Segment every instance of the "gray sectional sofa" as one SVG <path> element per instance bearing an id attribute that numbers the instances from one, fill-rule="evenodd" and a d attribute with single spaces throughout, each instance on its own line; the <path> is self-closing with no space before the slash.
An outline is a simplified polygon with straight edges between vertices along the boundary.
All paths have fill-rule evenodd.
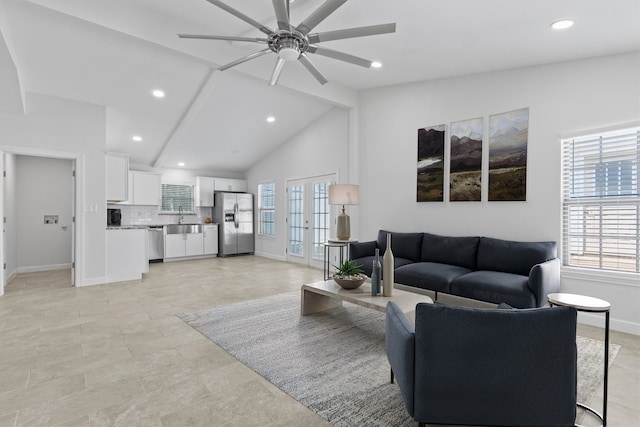
<path id="1" fill-rule="evenodd" d="M 396 283 L 434 291 L 449 294 L 496 304 L 505 303 L 517 308 L 530 308 L 546 306 L 548 293 L 559 292 L 560 284 L 560 263 L 555 242 L 518 242 L 485 237 L 453 237 L 424 233 L 404 233 L 390 232 L 395 265 L 394 278 Z M 377 240 L 350 244 L 349 258 L 362 266 L 365 273 L 370 276 L 376 247 L 382 257 L 386 248 L 387 231 L 380 229 Z"/>

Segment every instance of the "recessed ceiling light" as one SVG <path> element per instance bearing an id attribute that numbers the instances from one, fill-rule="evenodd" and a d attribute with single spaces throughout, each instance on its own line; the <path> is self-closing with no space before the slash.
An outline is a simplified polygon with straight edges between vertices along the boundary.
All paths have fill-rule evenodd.
<path id="1" fill-rule="evenodd" d="M 179 161 L 178 166 L 182 167 L 185 166 L 185 163 L 183 162 L 180 162 Z"/>
<path id="2" fill-rule="evenodd" d="M 376 62 L 372 62 L 371 65 L 372 68 L 380 68 L 382 67 L 382 63 L 375 61 Z"/>
<path id="3" fill-rule="evenodd" d="M 165 92 L 161 90 L 157 89 L 155 91 L 154 89 L 152 93 L 155 97 L 159 98 L 163 98 L 165 96 Z"/>
<path id="4" fill-rule="evenodd" d="M 274 121 L 276 120 L 274 116 L 270 116 L 268 117 L 267 117 L 266 121 L 270 123 L 276 122 Z"/>
<path id="5" fill-rule="evenodd" d="M 138 142 L 142 141 L 142 137 L 137 135 L 134 135 L 132 138 L 133 141 Z"/>
<path id="6" fill-rule="evenodd" d="M 556 30 L 567 29 L 573 26 L 575 21 L 571 20 L 561 20 L 554 22 L 551 24 L 551 28 Z"/>

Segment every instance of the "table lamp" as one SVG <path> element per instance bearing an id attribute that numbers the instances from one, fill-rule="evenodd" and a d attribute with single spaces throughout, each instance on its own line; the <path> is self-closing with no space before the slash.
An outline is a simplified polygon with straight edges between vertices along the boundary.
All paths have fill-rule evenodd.
<path id="1" fill-rule="evenodd" d="M 329 186 L 329 205 L 342 205 L 342 211 L 337 218 L 337 238 L 340 240 L 349 240 L 350 236 L 350 219 L 345 210 L 345 205 L 357 205 L 359 202 L 359 186 L 346 184 L 335 184 Z"/>

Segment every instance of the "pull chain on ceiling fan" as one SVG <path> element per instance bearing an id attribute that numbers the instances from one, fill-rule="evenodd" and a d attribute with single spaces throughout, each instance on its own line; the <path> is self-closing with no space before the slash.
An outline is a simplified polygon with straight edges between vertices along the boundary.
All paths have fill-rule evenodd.
<path id="1" fill-rule="evenodd" d="M 321 84 L 327 83 L 326 79 L 308 56 L 309 53 L 328 57 L 368 68 L 372 66 L 372 61 L 345 53 L 321 47 L 316 44 L 322 42 L 390 33 L 394 33 L 396 29 L 396 23 L 367 26 L 310 34 L 310 31 L 348 0 L 328 0 L 320 6 L 296 27 L 292 27 L 290 21 L 289 0 L 272 0 L 277 21 L 278 29 L 274 30 L 254 20 L 241 12 L 218 0 L 206 0 L 249 24 L 263 32 L 267 37 L 263 38 L 186 34 L 177 34 L 181 38 L 204 39 L 249 42 L 266 44 L 267 48 L 251 54 L 222 66 L 219 70 L 225 70 L 248 61 L 270 53 L 276 53 L 278 57 L 269 84 L 276 85 L 286 62 L 300 61 L 303 65 L 316 79 Z"/>

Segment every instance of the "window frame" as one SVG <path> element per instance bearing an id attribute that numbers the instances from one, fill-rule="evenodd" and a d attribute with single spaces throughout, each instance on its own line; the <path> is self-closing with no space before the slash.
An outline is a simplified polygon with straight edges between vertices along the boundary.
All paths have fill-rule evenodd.
<path id="1" fill-rule="evenodd" d="M 562 161 L 562 268 L 579 269 L 586 272 L 616 274 L 637 276 L 640 272 L 640 125 L 634 124 L 590 132 L 576 136 L 561 137 Z"/>
<path id="2" fill-rule="evenodd" d="M 171 214 L 173 215 L 181 213 L 179 209 L 174 210 L 170 209 L 169 210 L 165 209 L 165 186 L 175 186 L 190 187 L 191 198 L 190 202 L 190 206 L 186 206 L 191 209 L 183 209 L 181 214 L 195 214 L 195 184 L 186 182 L 161 182 L 161 197 L 160 214 Z"/>
<path id="3" fill-rule="evenodd" d="M 258 183 L 258 236 L 275 237 L 276 233 L 276 186 L 275 181 L 267 181 L 269 182 Z M 271 186 L 271 194 L 266 196 L 271 198 L 273 204 L 264 206 L 263 193 L 265 191 L 265 187 Z M 266 221 L 264 215 L 265 214 L 272 213 L 272 221 Z M 271 230 L 267 230 L 267 224 L 271 225 Z"/>

